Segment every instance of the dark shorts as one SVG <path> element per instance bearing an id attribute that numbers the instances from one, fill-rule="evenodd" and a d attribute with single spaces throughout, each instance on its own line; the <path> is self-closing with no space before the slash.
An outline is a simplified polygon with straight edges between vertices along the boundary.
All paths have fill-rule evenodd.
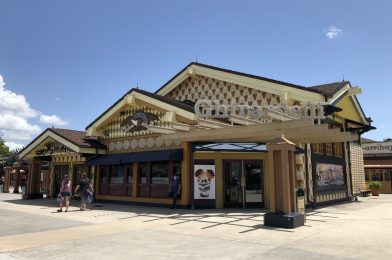
<path id="1" fill-rule="evenodd" d="M 87 197 L 87 191 L 81 191 L 80 193 L 81 203 L 86 203 Z"/>
<path id="2" fill-rule="evenodd" d="M 71 196 L 71 193 L 69 192 L 61 192 L 61 196 L 64 197 Z"/>

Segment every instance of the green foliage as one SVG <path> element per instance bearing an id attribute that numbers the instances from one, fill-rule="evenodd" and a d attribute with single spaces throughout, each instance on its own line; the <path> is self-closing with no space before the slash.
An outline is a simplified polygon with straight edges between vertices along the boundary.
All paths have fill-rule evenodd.
<path id="1" fill-rule="evenodd" d="M 1 136 L 0 139 L 0 157 L 1 155 L 5 156 L 9 156 L 11 153 L 8 146 L 6 144 L 5 146 L 5 141 Z"/>
<path id="2" fill-rule="evenodd" d="M 369 182 L 368 186 L 370 190 L 371 189 L 377 190 L 381 189 L 381 182 L 377 181 L 372 181 L 373 182 Z"/>

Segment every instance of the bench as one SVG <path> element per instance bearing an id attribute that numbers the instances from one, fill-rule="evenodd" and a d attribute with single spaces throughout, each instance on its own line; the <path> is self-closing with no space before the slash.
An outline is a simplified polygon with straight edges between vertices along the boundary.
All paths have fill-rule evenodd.
<path id="1" fill-rule="evenodd" d="M 371 195 L 371 191 L 369 190 L 360 190 L 360 196 L 363 197 L 367 197 Z"/>

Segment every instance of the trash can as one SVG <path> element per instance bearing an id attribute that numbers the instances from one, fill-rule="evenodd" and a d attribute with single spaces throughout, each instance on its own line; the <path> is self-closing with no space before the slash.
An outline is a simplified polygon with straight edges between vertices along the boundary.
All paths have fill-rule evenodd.
<path id="1" fill-rule="evenodd" d="M 22 199 L 27 200 L 27 186 L 23 186 L 21 187 L 22 191 Z"/>
<path id="2" fill-rule="evenodd" d="M 303 188 L 297 188 L 296 192 L 297 204 L 297 212 L 301 213 L 305 215 L 305 192 Z"/>

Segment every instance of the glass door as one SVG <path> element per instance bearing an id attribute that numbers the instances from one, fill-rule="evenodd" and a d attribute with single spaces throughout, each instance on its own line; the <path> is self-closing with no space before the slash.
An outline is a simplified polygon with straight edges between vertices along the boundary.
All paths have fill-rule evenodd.
<path id="1" fill-rule="evenodd" d="M 246 207 L 259 207 L 263 206 L 263 182 L 262 165 L 262 161 L 244 161 L 245 189 L 245 195 Z"/>
<path id="2" fill-rule="evenodd" d="M 264 205 L 263 189 L 264 185 L 262 167 L 262 161 L 238 160 L 231 160 L 223 162 L 224 170 L 224 203 L 225 207 L 263 207 Z"/>
<path id="3" fill-rule="evenodd" d="M 224 164 L 225 193 L 225 207 L 240 207 L 242 204 L 242 195 L 241 184 L 242 168 L 241 161 L 225 161 Z"/>

